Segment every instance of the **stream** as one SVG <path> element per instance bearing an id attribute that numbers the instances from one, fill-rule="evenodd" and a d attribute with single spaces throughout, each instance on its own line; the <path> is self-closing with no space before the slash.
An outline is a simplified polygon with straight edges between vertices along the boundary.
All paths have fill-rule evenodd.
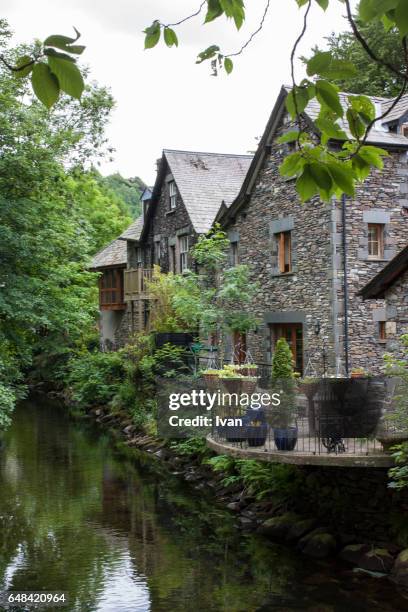
<path id="1" fill-rule="evenodd" d="M 195 490 L 179 478 L 169 474 L 159 461 L 142 453 L 132 460 L 116 447 L 110 435 L 88 423 L 71 420 L 62 406 L 42 401 L 21 403 L 14 414 L 12 426 L 0 438 L 0 591 L 62 591 L 68 598 L 64 607 L 36 608 L 46 610 L 121 612 L 254 612 L 305 610 L 311 612 L 408 611 L 408 598 L 385 578 L 372 577 L 337 564 L 311 561 L 294 550 L 273 544 L 252 534 L 246 535 L 237 529 L 234 516 L 217 505 L 211 497 Z"/>

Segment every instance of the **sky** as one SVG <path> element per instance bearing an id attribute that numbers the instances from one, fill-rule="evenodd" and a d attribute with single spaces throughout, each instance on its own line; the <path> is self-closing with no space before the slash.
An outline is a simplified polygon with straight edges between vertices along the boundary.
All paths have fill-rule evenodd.
<path id="1" fill-rule="evenodd" d="M 152 50 L 145 51 L 143 30 L 157 18 L 166 23 L 172 23 L 194 12 L 200 4 L 200 0 L 60 0 L 2 0 L 2 16 L 7 18 L 15 34 L 13 42 L 28 42 L 35 38 L 43 39 L 51 34 L 71 35 L 73 25 L 82 33 L 81 43 L 87 47 L 81 59 L 90 67 L 91 78 L 111 88 L 116 104 L 107 133 L 110 143 L 115 148 L 114 161 L 103 161 L 100 169 L 103 174 L 119 172 L 125 177 L 138 176 L 148 184 L 154 183 L 156 163 L 163 148 L 228 153 L 246 153 L 256 148 L 256 139 L 261 136 L 282 83 L 290 83 L 290 51 L 302 25 L 302 14 L 294 0 L 271 0 L 271 9 L 263 29 L 243 55 L 236 59 L 232 74 L 213 77 L 208 63 L 196 65 L 196 55 L 211 44 L 219 44 L 225 52 L 236 51 L 256 28 L 263 13 L 266 0 L 247 0 L 247 22 L 238 33 L 232 23 L 224 17 L 202 27 L 203 15 L 178 28 L 179 47 L 169 49 L 162 43 Z M 345 30 L 344 5 L 334 0 L 325 14 L 316 4 L 311 11 L 309 27 L 297 55 L 308 55 L 314 45 L 324 46 L 324 37 L 331 33 Z M 303 77 L 303 65 L 297 62 L 297 76 Z"/>

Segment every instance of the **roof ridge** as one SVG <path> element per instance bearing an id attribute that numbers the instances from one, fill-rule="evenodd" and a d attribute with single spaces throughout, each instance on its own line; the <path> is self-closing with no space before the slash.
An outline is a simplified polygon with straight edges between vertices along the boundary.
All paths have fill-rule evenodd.
<path id="1" fill-rule="evenodd" d="M 233 157 L 251 158 L 254 156 L 251 154 L 246 154 L 224 153 L 211 152 L 197 151 L 193 151 L 173 149 L 163 149 L 163 153 L 169 152 L 172 153 L 182 153 L 200 155 L 218 156 Z"/>

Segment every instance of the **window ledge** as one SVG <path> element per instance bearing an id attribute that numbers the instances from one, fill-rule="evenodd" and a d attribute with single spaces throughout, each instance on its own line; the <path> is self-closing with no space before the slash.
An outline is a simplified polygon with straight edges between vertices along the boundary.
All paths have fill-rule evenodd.
<path id="1" fill-rule="evenodd" d="M 166 211 L 165 215 L 168 216 L 175 213 L 176 212 L 176 208 Z"/>
<path id="2" fill-rule="evenodd" d="M 377 340 L 379 344 L 386 345 L 387 343 L 387 339 L 379 339 Z"/>

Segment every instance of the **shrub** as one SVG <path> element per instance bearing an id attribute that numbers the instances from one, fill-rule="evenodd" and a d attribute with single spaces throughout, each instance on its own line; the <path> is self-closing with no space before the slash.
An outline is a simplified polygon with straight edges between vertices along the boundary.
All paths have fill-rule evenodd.
<path id="1" fill-rule="evenodd" d="M 10 424 L 11 420 L 11 414 L 14 409 L 16 400 L 16 396 L 12 389 L 0 382 L 0 429 L 4 429 Z"/>
<path id="2" fill-rule="evenodd" d="M 107 353 L 99 352 L 93 352 L 91 353 L 86 353 L 71 360 L 69 364 L 69 373 L 67 379 L 71 392 L 72 399 L 81 407 L 91 407 L 91 406 L 108 404 L 119 391 L 126 375 L 126 370 L 123 359 L 121 354 L 117 352 L 111 352 Z"/>

